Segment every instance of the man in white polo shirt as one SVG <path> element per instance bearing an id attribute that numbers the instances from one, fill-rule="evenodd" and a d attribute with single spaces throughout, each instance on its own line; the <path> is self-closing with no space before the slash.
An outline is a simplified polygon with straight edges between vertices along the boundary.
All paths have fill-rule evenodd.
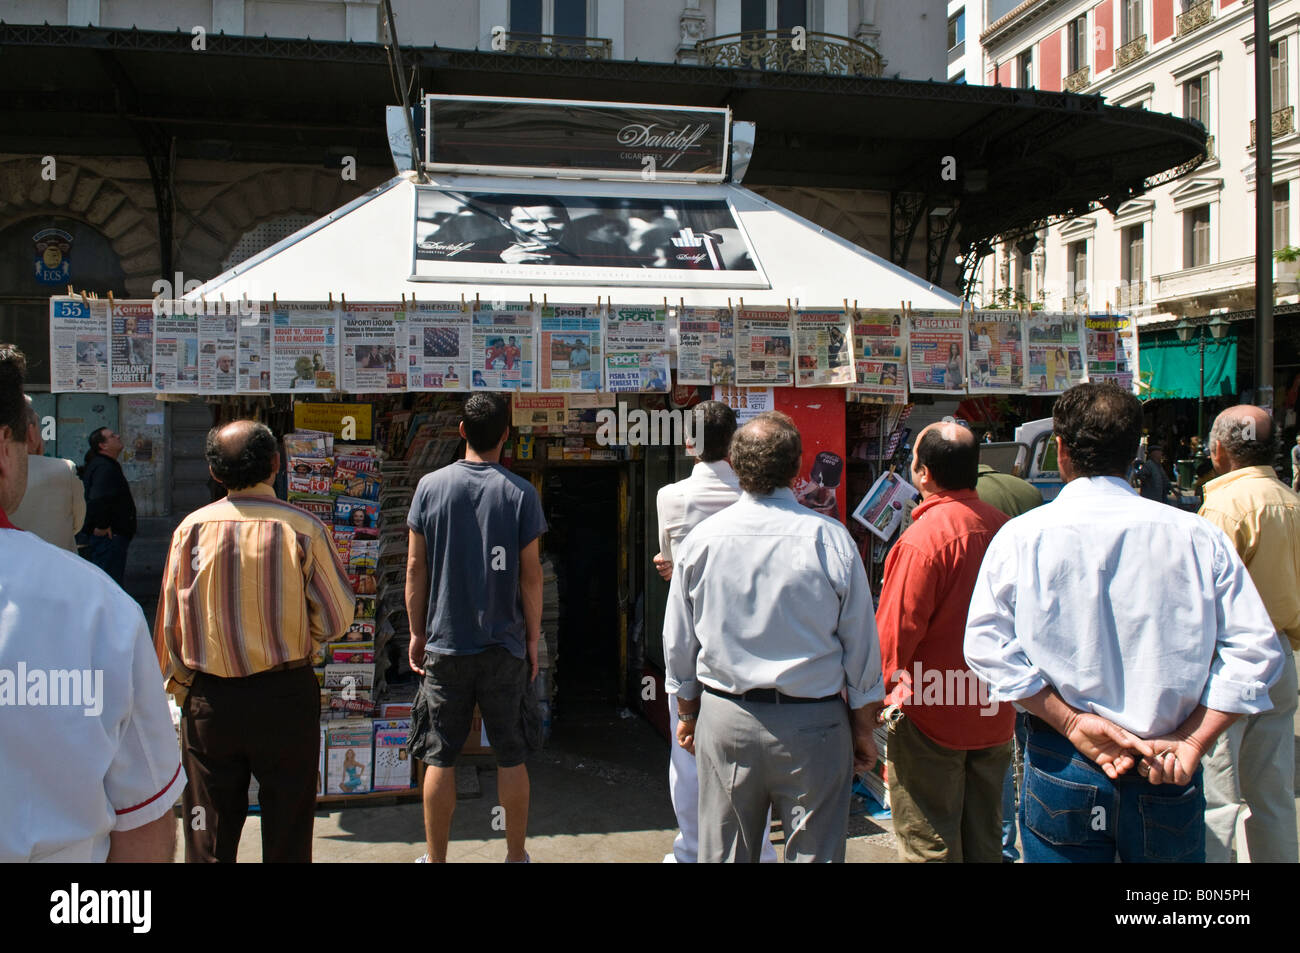
<path id="1" fill-rule="evenodd" d="M 0 825 L 0 862 L 171 861 L 177 824 L 170 811 L 185 786 L 177 738 L 169 715 L 150 635 L 141 608 L 103 572 L 88 562 L 13 526 L 6 517 L 23 498 L 27 482 L 26 406 L 21 388 L 26 365 L 18 349 L 0 344 L 0 588 L 0 765 L 0 804 L 5 805 L 5 820 Z"/>

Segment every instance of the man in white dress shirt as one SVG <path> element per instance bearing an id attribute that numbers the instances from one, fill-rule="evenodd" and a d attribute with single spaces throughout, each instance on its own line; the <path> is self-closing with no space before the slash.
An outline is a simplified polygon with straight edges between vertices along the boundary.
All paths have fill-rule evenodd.
<path id="1" fill-rule="evenodd" d="M 994 538 L 981 565 L 968 615 L 965 654 L 971 668 L 990 685 L 994 700 L 1019 702 L 1030 714 L 1020 819 L 1025 862 L 1205 861 L 1204 794 L 1200 761 L 1216 739 L 1237 717 L 1270 709 L 1268 687 L 1280 674 L 1281 660 L 1273 625 L 1243 563 L 1223 533 L 1199 517 L 1139 496 L 1122 478 L 1140 442 L 1142 411 L 1137 398 L 1115 385 L 1088 383 L 1069 389 L 1053 407 L 1061 475 L 1068 483 L 1056 499 L 1009 522 Z"/>
<path id="2" fill-rule="evenodd" d="M 705 401 L 695 407 L 697 443 L 686 447 L 688 453 L 698 456 L 699 460 L 687 478 L 661 488 L 657 495 L 660 550 L 653 563 L 664 580 L 671 580 L 673 554 L 691 530 L 703 520 L 739 500 L 741 492 L 737 478 L 727 459 L 731 441 L 736 429 L 736 415 L 732 408 L 720 401 Z M 669 773 L 670 794 L 679 827 L 672 853 L 664 857 L 665 862 L 696 863 L 698 854 L 697 814 L 699 786 L 695 757 L 675 742 L 671 747 Z M 765 837 L 762 853 L 762 862 L 775 862 L 777 857 L 769 838 Z M 677 695 L 669 691 L 668 704 L 671 726 L 677 725 Z"/>
<path id="3" fill-rule="evenodd" d="M 103 572 L 84 560 L 13 526 L 6 516 L 24 496 L 28 461 L 26 407 L 21 389 L 26 363 L 15 347 L 0 345 L 0 586 L 0 757 L 0 802 L 6 813 L 0 828 L 0 863 L 33 861 L 86 862 L 172 860 L 176 826 L 170 810 L 185 786 L 177 738 L 169 715 L 150 634 L 140 607 Z"/>
<path id="4" fill-rule="evenodd" d="M 69 460 L 45 456 L 39 417 L 28 399 L 28 470 L 27 489 L 18 508 L 9 516 L 14 525 L 70 552 L 77 553 L 75 534 L 84 524 L 86 509 L 83 484 L 76 474 L 75 465 Z"/>
<path id="5" fill-rule="evenodd" d="M 852 770 L 870 770 L 877 757 L 871 733 L 885 692 L 871 596 L 858 550 L 843 525 L 796 502 L 791 486 L 801 467 L 801 440 L 793 422 L 783 414 L 765 412 L 738 430 L 731 444 L 731 461 L 744 494 L 740 500 L 698 524 L 676 551 L 664 629 L 667 691 L 678 694 L 678 741 L 697 758 L 699 777 L 699 860 L 758 862 L 769 808 L 783 820 L 786 862 L 844 860 Z"/>

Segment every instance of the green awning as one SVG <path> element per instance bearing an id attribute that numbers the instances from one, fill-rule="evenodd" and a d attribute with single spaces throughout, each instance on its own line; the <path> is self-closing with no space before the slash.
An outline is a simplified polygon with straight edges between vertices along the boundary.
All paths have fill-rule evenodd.
<path id="1" fill-rule="evenodd" d="M 1208 333 L 1195 328 L 1192 340 L 1182 343 L 1174 330 L 1140 334 L 1139 351 L 1142 388 L 1141 397 L 1158 399 L 1181 398 L 1197 399 L 1199 395 L 1200 364 L 1198 334 L 1205 333 L 1205 362 L 1204 393 L 1206 397 L 1231 396 L 1237 394 L 1237 348 L 1236 329 L 1230 327 L 1224 338 L 1216 340 Z"/>

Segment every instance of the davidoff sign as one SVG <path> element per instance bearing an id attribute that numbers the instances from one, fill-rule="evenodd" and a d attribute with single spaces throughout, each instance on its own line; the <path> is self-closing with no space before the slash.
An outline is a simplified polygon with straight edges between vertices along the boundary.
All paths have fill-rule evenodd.
<path id="1" fill-rule="evenodd" d="M 722 181 L 726 175 L 730 114 L 727 109 L 572 101 L 431 95 L 426 97 L 426 166 L 429 170 L 596 178 L 712 182 Z"/>

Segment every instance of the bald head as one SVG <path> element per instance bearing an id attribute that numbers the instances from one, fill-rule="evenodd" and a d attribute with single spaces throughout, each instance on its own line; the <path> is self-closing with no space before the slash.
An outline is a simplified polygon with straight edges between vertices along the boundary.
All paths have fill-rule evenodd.
<path id="1" fill-rule="evenodd" d="M 779 412 L 767 412 L 758 415 L 738 430 L 732 440 L 730 458 L 741 488 L 752 495 L 761 496 L 781 488 L 788 487 L 798 474 L 802 456 L 801 437 L 791 418 Z"/>
<path id="2" fill-rule="evenodd" d="M 913 484 L 926 496 L 945 491 L 974 490 L 978 479 L 979 448 L 972 430 L 951 421 L 941 421 L 925 427 L 917 437 L 912 465 Z"/>
<path id="3" fill-rule="evenodd" d="M 265 425 L 253 420 L 237 420 L 210 430 L 205 445 L 205 455 L 213 478 L 230 490 L 246 489 L 261 483 L 272 483 L 280 461 L 275 437 Z"/>
<path id="4" fill-rule="evenodd" d="M 1220 474 L 1247 467 L 1272 464 L 1273 454 L 1273 424 L 1267 412 L 1253 405 L 1237 405 L 1220 413 L 1214 423 L 1209 436 L 1209 452 L 1215 468 Z"/>

